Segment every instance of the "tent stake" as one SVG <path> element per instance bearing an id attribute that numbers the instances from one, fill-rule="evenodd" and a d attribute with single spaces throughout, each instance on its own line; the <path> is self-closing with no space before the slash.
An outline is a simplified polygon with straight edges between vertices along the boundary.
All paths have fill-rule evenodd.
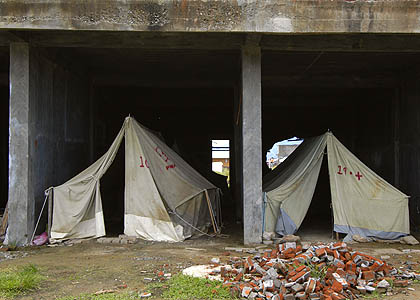
<path id="1" fill-rule="evenodd" d="M 217 234 L 216 225 L 215 227 L 214 217 L 210 202 L 207 190 L 205 190 L 205 195 L 209 209 L 211 218 L 214 231 L 215 234 Z"/>

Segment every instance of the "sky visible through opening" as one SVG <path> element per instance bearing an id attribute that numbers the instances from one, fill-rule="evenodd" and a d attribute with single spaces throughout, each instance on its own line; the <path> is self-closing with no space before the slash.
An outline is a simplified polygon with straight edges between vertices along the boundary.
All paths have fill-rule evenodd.
<path id="1" fill-rule="evenodd" d="M 273 169 L 285 160 L 303 141 L 303 139 L 297 137 L 293 137 L 282 141 L 276 142 L 271 149 L 267 151 L 266 158 L 266 162 L 269 168 Z"/>

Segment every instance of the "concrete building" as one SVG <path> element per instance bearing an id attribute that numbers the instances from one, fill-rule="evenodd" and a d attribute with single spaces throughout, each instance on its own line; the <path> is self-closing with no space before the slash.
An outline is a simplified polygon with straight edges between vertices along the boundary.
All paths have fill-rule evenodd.
<path id="1" fill-rule="evenodd" d="M 373 170 L 411 196 L 410 207 L 413 230 L 419 225 L 420 167 L 420 97 L 419 91 L 420 35 L 420 5 L 417 1 L 383 0 L 378 1 L 260 0 L 232 0 L 210 1 L 205 0 L 85 1 L 76 0 L 14 1 L 0 0 L 0 168 L 0 208 L 9 199 L 9 240 L 21 244 L 28 242 L 47 187 L 61 183 L 87 166 L 107 148 L 128 113 L 152 129 L 161 132 L 169 144 L 176 142 L 181 149 L 188 149 L 185 158 L 199 170 L 211 169 L 210 139 L 231 139 L 231 184 L 237 218 L 243 219 L 244 244 L 261 242 L 262 206 L 261 176 L 266 170 L 265 153 L 274 142 L 293 136 L 305 137 L 320 134 L 329 129 Z M 121 209 L 122 192 L 123 164 L 115 164 L 102 182 L 105 218 L 113 219 Z"/>

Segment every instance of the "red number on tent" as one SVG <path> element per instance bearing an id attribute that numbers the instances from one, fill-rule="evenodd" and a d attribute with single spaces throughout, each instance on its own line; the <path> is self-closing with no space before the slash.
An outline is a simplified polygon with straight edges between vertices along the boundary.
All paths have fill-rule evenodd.
<path id="1" fill-rule="evenodd" d="M 166 170 L 168 170 L 172 168 L 172 169 L 175 168 L 175 164 L 170 165 L 166 166 Z"/>
<path id="2" fill-rule="evenodd" d="M 145 163 L 143 163 L 143 158 L 144 157 L 140 156 L 140 163 L 141 161 L 140 167 L 142 167 L 142 168 L 146 166 L 148 169 L 149 167 L 148 162 L 146 158 Z"/>
<path id="3" fill-rule="evenodd" d="M 346 174 L 347 168 L 345 166 L 343 169 L 345 176 Z"/>
<path id="4" fill-rule="evenodd" d="M 171 160 L 169 158 L 160 148 L 156 147 L 155 150 L 158 155 L 167 163 L 169 163 L 167 162 Z M 166 166 L 166 170 L 172 169 L 175 168 L 175 164 L 171 164 Z"/>
<path id="5" fill-rule="evenodd" d="M 157 147 L 156 146 L 155 150 L 157 154 L 161 157 L 162 157 L 161 152 L 160 154 L 158 150 L 162 151 Z"/>
<path id="6" fill-rule="evenodd" d="M 336 173 L 341 175 L 344 173 L 341 172 L 342 168 L 339 164 L 338 169 L 340 170 Z"/>
<path id="7" fill-rule="evenodd" d="M 167 157 L 165 153 L 162 152 L 162 154 L 165 158 L 164 159 L 165 162 L 168 162 L 169 158 Z"/>

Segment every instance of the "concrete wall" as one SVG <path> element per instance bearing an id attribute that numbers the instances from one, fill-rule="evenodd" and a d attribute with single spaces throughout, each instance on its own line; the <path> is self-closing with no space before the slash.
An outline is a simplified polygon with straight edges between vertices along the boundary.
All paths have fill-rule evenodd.
<path id="1" fill-rule="evenodd" d="M 220 31 L 292 33 L 311 32 L 403 32 L 407 33 L 418 32 L 420 25 L 417 1 L 383 0 L 374 1 L 354 0 L 321 1 L 317 0 L 226 0 L 216 1 L 196 0 L 192 1 L 186 0 L 106 1 L 58 0 L 36 1 L 19 0 L 15 1 L 0 0 L 0 27 L 7 28 L 57 29 L 118 30 L 153 31 Z"/>
<path id="2" fill-rule="evenodd" d="M 411 196 L 410 201 L 410 205 L 411 229 L 418 231 L 420 224 L 420 134 L 420 109 L 419 100 L 420 96 L 419 85 L 419 77 L 415 74 L 408 74 L 404 79 L 401 88 L 399 102 L 397 108 L 400 112 L 399 117 L 399 126 L 396 138 L 397 147 L 399 154 L 399 185 L 404 192 Z"/>
<path id="3" fill-rule="evenodd" d="M 8 140 L 9 106 L 9 90 L 7 85 L 0 85 L 0 209 L 5 207 L 7 202 L 8 196 Z"/>
<path id="4" fill-rule="evenodd" d="M 34 133 L 33 138 L 33 147 L 31 147 L 32 167 L 34 174 L 35 217 L 37 217 L 44 199 L 44 190 L 51 186 L 60 184 L 68 180 L 89 165 L 89 81 L 85 78 L 55 64 L 36 51 L 32 51 L 31 67 L 38 72 L 31 72 L 32 94 L 35 98 L 36 103 L 31 110 L 32 116 L 30 125 Z"/>
<path id="5" fill-rule="evenodd" d="M 13 162 L 10 166 L 9 200 L 11 204 L 9 232 L 9 241 L 23 244 L 29 241 L 32 228 L 39 214 L 44 198 L 44 190 L 51 186 L 60 184 L 74 175 L 89 164 L 89 81 L 71 71 L 67 70 L 52 62 L 42 50 L 23 45 L 11 47 L 11 83 L 14 91 L 18 89 L 24 89 L 23 85 L 28 82 L 29 98 L 25 99 L 24 95 L 13 92 L 11 96 L 11 128 L 12 132 L 10 156 Z M 19 147 L 16 143 L 20 142 L 15 137 L 18 132 L 28 131 L 26 137 L 28 148 Z M 26 111 L 28 106 L 27 124 L 17 120 Z M 16 59 L 25 60 L 25 55 L 18 54 L 25 51 L 29 54 L 26 59 L 29 63 L 27 67 Z M 28 173 L 26 185 L 17 174 L 24 171 Z M 45 231 L 46 216 L 40 224 L 38 232 Z M 24 162 L 27 156 L 27 171 L 15 162 Z M 20 77 L 27 73 L 29 80 L 25 81 Z M 20 136 L 23 143 L 26 136 Z"/>

